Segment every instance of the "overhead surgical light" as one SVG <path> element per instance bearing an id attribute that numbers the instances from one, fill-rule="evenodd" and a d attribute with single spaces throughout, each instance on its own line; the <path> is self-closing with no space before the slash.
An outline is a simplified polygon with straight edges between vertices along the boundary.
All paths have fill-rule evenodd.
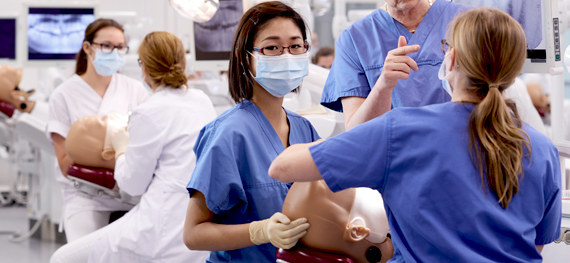
<path id="1" fill-rule="evenodd" d="M 188 18 L 196 22 L 202 23 L 210 20 L 215 14 L 219 7 L 219 0 L 169 0 L 170 3 L 175 10 L 183 16 Z"/>

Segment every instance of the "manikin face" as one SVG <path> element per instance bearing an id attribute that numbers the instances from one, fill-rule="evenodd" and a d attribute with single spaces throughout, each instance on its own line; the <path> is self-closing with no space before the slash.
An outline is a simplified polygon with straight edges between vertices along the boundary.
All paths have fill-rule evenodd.
<path id="1" fill-rule="evenodd" d="M 0 100 L 11 104 L 18 109 L 22 110 L 21 106 L 24 101 L 32 94 L 29 94 L 24 91 L 19 90 L 18 86 L 21 80 L 22 76 L 22 69 L 6 65 L 0 65 Z"/>
<path id="2" fill-rule="evenodd" d="M 285 200 L 282 212 L 292 220 L 303 217 L 308 219 L 310 226 L 307 233 L 300 241 L 305 245 L 316 250 L 348 256 L 357 262 L 368 263 L 367 257 L 377 260 L 371 262 L 385 262 L 392 257 L 393 251 L 391 239 L 386 237 L 388 233 L 388 224 L 381 196 L 377 191 L 363 188 L 349 189 L 335 193 L 328 188 L 323 180 L 314 182 L 294 183 Z"/>
<path id="3" fill-rule="evenodd" d="M 91 115 L 83 117 L 74 122 L 69 131 L 66 140 L 66 151 L 68 156 L 75 164 L 97 168 L 101 168 L 114 169 L 115 162 L 114 158 L 115 152 L 111 143 L 112 137 L 118 129 L 126 127 L 126 120 L 122 116 L 115 114 L 110 114 L 105 116 L 101 116 Z"/>

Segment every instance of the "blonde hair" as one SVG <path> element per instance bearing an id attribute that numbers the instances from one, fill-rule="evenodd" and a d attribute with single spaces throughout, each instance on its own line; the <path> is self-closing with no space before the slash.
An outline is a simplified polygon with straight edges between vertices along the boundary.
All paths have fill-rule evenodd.
<path id="1" fill-rule="evenodd" d="M 522 157 L 530 156 L 531 148 L 528 136 L 521 128 L 522 122 L 512 101 L 505 100 L 500 93 L 511 85 L 522 69 L 526 56 L 526 40 L 524 32 L 520 24 L 507 14 L 497 9 L 481 8 L 466 11 L 454 19 L 450 25 L 450 45 L 455 51 L 455 57 L 457 64 L 470 80 L 468 90 L 478 99 L 469 119 L 470 142 L 469 147 L 471 156 L 480 173 L 483 186 L 485 181 L 497 197 L 500 204 L 506 208 L 519 189 L 519 180 L 518 176 L 523 174 Z"/>
<path id="2" fill-rule="evenodd" d="M 184 48 L 180 39 L 173 34 L 168 32 L 152 32 L 147 35 L 142 42 L 138 50 L 138 54 L 148 76 L 156 83 L 160 85 L 166 85 L 176 89 L 186 85 L 188 80 L 185 74 L 186 61 Z"/>

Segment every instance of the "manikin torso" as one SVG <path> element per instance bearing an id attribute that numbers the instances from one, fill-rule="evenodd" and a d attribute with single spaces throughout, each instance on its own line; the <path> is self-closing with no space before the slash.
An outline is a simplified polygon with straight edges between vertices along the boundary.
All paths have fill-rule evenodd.
<path id="1" fill-rule="evenodd" d="M 388 231 L 388 225 L 381 197 L 371 206 L 368 214 L 366 210 L 359 209 L 356 213 L 363 217 L 356 218 L 355 211 L 352 211 L 357 193 L 357 189 L 349 189 L 335 193 L 330 190 L 323 180 L 312 182 L 294 183 L 285 200 L 282 212 L 292 220 L 303 217 L 307 218 L 310 226 L 306 235 L 300 240 L 304 245 L 317 250 L 348 256 L 357 262 L 367 263 L 367 252 L 369 258 L 379 258 L 378 248 L 381 253 L 380 261 L 372 260 L 372 262 L 385 262 L 391 258 L 393 253 L 393 246 L 390 238 L 385 238 Z M 357 226 L 363 221 L 367 221 L 365 226 Z M 370 217 L 379 217 L 371 223 Z M 368 240 L 374 240 L 380 243 L 374 243 Z M 360 207 L 367 205 L 360 203 Z"/>
<path id="2" fill-rule="evenodd" d="M 114 133 L 120 128 L 126 128 L 126 122 L 123 117 L 117 114 L 109 114 L 102 116 L 90 115 L 82 117 L 73 123 L 67 136 L 65 146 L 68 157 L 76 164 L 96 168 L 100 168 L 115 169 L 115 152 L 111 144 L 111 140 Z"/>

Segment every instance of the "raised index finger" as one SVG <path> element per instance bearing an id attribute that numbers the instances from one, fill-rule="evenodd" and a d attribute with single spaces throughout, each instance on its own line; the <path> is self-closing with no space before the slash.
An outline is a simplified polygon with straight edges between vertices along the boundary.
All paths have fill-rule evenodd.
<path id="1" fill-rule="evenodd" d="M 418 45 L 413 45 L 409 46 L 406 46 L 394 49 L 391 53 L 393 54 L 391 55 L 405 55 L 417 52 L 418 50 L 419 52 L 420 46 Z"/>

